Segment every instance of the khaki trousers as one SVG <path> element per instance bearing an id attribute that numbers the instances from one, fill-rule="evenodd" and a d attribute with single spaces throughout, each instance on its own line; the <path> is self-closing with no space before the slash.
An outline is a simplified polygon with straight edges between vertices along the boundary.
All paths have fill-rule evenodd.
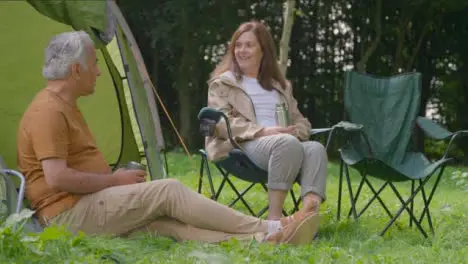
<path id="1" fill-rule="evenodd" d="M 326 199 L 326 186 L 327 166 L 328 160 L 326 151 L 323 145 L 315 141 L 300 142 L 296 137 L 288 134 L 281 134 L 264 137 L 243 143 L 242 146 L 247 156 L 258 166 L 263 169 L 268 171 L 268 180 L 267 187 L 276 190 L 290 190 L 299 175 L 299 180 L 301 187 L 301 196 L 311 192 L 321 197 L 324 202 Z"/>
<path id="2" fill-rule="evenodd" d="M 124 236 L 131 235 L 142 231 L 171 237 L 179 241 L 188 240 L 193 240 L 205 242 L 218 242 L 235 238 L 239 240 L 248 240 L 255 239 L 259 241 L 263 240 L 268 228 L 267 221 L 245 215 L 226 206 L 209 199 L 198 193 L 193 191 L 175 179 L 163 179 L 137 184 L 107 188 L 98 192 L 84 196 L 73 208 L 53 218 L 50 223 L 67 226 L 71 232 L 82 231 L 87 234 L 102 234 Z"/>

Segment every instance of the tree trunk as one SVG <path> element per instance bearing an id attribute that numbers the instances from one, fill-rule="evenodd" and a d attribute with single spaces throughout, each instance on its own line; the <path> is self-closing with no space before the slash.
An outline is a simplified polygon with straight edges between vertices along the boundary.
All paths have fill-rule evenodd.
<path id="1" fill-rule="evenodd" d="M 397 32 L 396 44 L 396 48 L 394 57 L 393 66 L 391 72 L 393 74 L 397 74 L 399 69 L 402 68 L 404 63 L 403 52 L 405 41 L 405 36 L 407 32 L 408 24 L 408 19 L 407 12 L 403 11 L 399 20 L 398 33 Z"/>
<path id="2" fill-rule="evenodd" d="M 406 71 L 411 71 L 411 69 L 413 66 L 415 60 L 423 42 L 426 36 L 429 32 L 430 28 L 430 25 L 428 21 L 423 28 L 420 34 L 420 36 L 412 52 L 411 58 L 408 61 L 406 67 L 405 66 Z"/>
<path id="3" fill-rule="evenodd" d="M 435 66 L 430 54 L 432 53 L 428 47 L 428 43 L 424 43 L 421 49 L 421 55 L 419 61 L 419 65 L 420 69 L 419 69 L 422 75 L 422 84 L 421 99 L 421 103 L 419 113 L 420 116 L 426 116 L 426 107 L 429 100 L 431 96 L 431 82 L 434 77 Z M 416 146 L 418 150 L 424 152 L 424 137 L 421 130 L 418 128 L 416 136 Z"/>
<path id="4" fill-rule="evenodd" d="M 279 62 L 280 69 L 283 75 L 286 75 L 288 64 L 288 60 L 289 46 L 292 29 L 294 22 L 295 0 L 286 0 L 284 3 L 283 26 L 282 35 L 280 43 Z"/>
<path id="5" fill-rule="evenodd" d="M 190 65 L 192 65 L 193 56 L 198 55 L 196 48 L 193 51 L 193 47 L 197 47 L 196 40 L 190 37 L 190 28 L 188 15 L 184 10 L 181 15 L 181 28 L 183 29 L 180 33 L 180 38 L 184 44 L 182 48 L 180 61 L 177 73 L 175 88 L 176 88 L 179 105 L 179 116 L 180 132 L 182 139 L 189 149 L 193 144 L 193 138 L 189 132 L 194 131 L 193 127 L 192 112 L 193 114 L 192 103 L 190 82 L 191 76 Z"/>
<path id="6" fill-rule="evenodd" d="M 190 83 L 191 76 L 190 73 L 190 65 L 192 65 L 192 58 L 193 54 L 197 54 L 196 51 L 190 50 L 190 46 L 194 43 L 187 41 L 183 52 L 181 61 L 177 76 L 176 87 L 179 104 L 179 112 L 180 132 L 181 136 L 188 148 L 192 148 L 195 140 L 191 132 L 196 130 L 193 125 L 194 123 L 193 94 L 196 91 L 193 91 L 193 84 Z"/>
<path id="7" fill-rule="evenodd" d="M 382 0 L 376 0 L 376 6 L 374 22 L 375 22 L 375 30 L 376 34 L 375 37 L 368 48 L 365 52 L 364 54 L 357 64 L 356 68 L 360 72 L 365 72 L 367 63 L 370 57 L 372 56 L 380 42 L 381 37 L 382 33 L 381 24 L 382 10 Z"/>

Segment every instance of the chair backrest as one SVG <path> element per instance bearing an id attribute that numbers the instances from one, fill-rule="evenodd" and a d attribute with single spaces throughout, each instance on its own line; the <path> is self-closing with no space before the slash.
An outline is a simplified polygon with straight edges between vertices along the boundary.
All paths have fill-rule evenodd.
<path id="1" fill-rule="evenodd" d="M 13 181 L 9 175 L 5 171 L 6 167 L 0 155 L 0 219 L 2 220 L 6 219 L 9 215 L 14 213 L 17 211 L 18 195 L 16 187 Z"/>
<path id="2" fill-rule="evenodd" d="M 372 157 L 392 166 L 400 164 L 404 159 L 410 144 L 414 125 L 420 108 L 421 86 L 421 74 L 417 72 L 397 75 L 389 77 L 378 77 L 352 71 L 347 71 L 345 75 L 344 104 L 349 120 L 354 123 L 362 124 L 364 133 L 371 147 Z M 362 155 L 368 157 L 365 139 L 361 137 L 354 140 L 352 144 L 355 150 Z"/>

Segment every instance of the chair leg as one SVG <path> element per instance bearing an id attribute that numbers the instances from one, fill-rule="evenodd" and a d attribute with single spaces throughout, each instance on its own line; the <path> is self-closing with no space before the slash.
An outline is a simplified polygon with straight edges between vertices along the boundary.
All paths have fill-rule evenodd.
<path id="1" fill-rule="evenodd" d="M 216 191 L 213 199 L 217 201 L 221 192 L 223 189 L 227 180 L 228 180 L 229 174 L 228 172 L 223 170 L 222 168 L 217 165 L 216 166 L 218 170 L 222 175 L 222 180 L 219 186 L 218 185 L 218 190 Z"/>
<path id="2" fill-rule="evenodd" d="M 377 192 L 375 189 L 369 180 L 368 181 L 367 166 L 361 174 L 362 179 L 358 187 L 355 198 L 354 199 L 354 203 L 355 205 L 354 210 L 356 210 L 357 202 L 361 193 L 363 187 L 365 183 L 373 193 L 374 195 L 367 203 L 359 213 L 355 217 L 359 218 L 368 208 L 376 198 L 378 201 L 384 209 L 391 219 L 393 215 L 380 197 L 379 195 L 384 189 L 388 183 L 387 182 L 382 185 Z M 351 216 L 352 211 L 353 207 L 348 213 L 348 217 Z"/>
<path id="3" fill-rule="evenodd" d="M 415 184 L 415 180 L 412 180 L 411 183 L 411 194 L 415 193 L 414 192 Z M 410 209 L 412 214 L 414 214 L 414 200 L 412 200 L 410 204 Z M 412 226 L 413 221 L 411 217 L 410 218 L 409 223 L 409 227 L 413 227 Z"/>
<path id="4" fill-rule="evenodd" d="M 297 202 L 295 206 L 295 211 L 298 211 L 299 209 L 299 207 L 303 201 L 302 197 L 298 197 L 297 200 Z"/>
<path id="5" fill-rule="evenodd" d="M 268 205 L 266 206 L 256 214 L 256 217 L 259 218 L 263 216 L 268 210 Z"/>
<path id="6" fill-rule="evenodd" d="M 240 200 L 251 214 L 251 215 L 255 216 L 256 215 L 248 204 L 243 197 L 255 184 L 253 183 L 246 189 L 241 193 L 239 193 L 239 192 L 235 186 L 229 178 L 225 177 L 226 181 L 230 186 L 235 193 L 236 193 L 237 197 L 234 201 L 233 200 L 229 206 L 230 207 L 232 207 L 236 202 Z"/>
<path id="7" fill-rule="evenodd" d="M 408 205 L 414 198 L 428 180 L 429 178 L 428 176 L 422 183 L 421 181 L 421 185 L 417 187 L 415 191 L 405 202 L 404 200 L 399 193 L 395 186 L 391 183 L 389 183 L 390 186 L 402 204 L 402 206 L 398 211 L 394 217 L 392 218 L 381 232 L 380 235 L 382 236 L 400 215 L 406 209 L 409 214 L 410 218 L 412 218 L 414 222 L 414 223 L 421 232 L 425 238 L 428 238 L 427 234 L 422 227 L 415 217 L 411 212 L 408 207 Z"/>
<path id="8" fill-rule="evenodd" d="M 217 200 L 217 197 L 215 195 L 216 192 L 215 191 L 212 177 L 211 170 L 210 170 L 207 157 L 203 155 L 202 160 L 203 158 L 204 165 L 208 178 L 211 194 L 211 199 Z"/>
<path id="9" fill-rule="evenodd" d="M 428 207 L 426 194 L 424 186 L 422 186 L 421 189 L 422 199 L 423 197 L 424 209 L 422 210 L 426 211 L 427 206 Z M 432 234 L 434 233 L 433 227 L 432 225 L 432 221 L 431 217 L 430 212 L 431 211 L 427 210 L 427 214 L 426 212 L 428 224 Z M 420 184 L 421 186 L 422 184 L 422 180 L 419 180 Z M 420 224 L 422 224 L 422 219 L 420 219 Z"/>
<path id="10" fill-rule="evenodd" d="M 354 197 L 354 206 L 355 204 L 354 210 L 356 210 L 357 205 L 357 201 L 362 190 L 363 186 L 365 182 L 365 179 L 366 175 L 365 175 L 363 176 L 362 176 L 361 180 L 357 189 L 356 194 Z M 349 218 L 353 212 L 353 207 L 349 209 L 348 216 Z"/>
<path id="11" fill-rule="evenodd" d="M 297 200 L 295 195 L 293 189 L 291 189 L 290 192 L 291 198 L 293 202 L 293 208 L 291 212 L 289 213 L 292 214 L 299 210 L 299 206 L 301 199 L 301 198 L 300 196 Z"/>
<path id="12" fill-rule="evenodd" d="M 201 193 L 202 191 L 203 182 L 203 178 L 205 170 L 206 169 L 207 176 L 208 178 L 211 195 L 210 194 L 210 199 L 214 199 L 215 201 L 215 191 L 211 173 L 208 162 L 207 157 L 203 154 L 200 156 L 202 157 L 200 165 L 199 176 L 198 189 L 198 193 Z"/>
<path id="13" fill-rule="evenodd" d="M 359 217 L 365 212 L 375 199 L 379 200 L 378 201 L 384 209 L 390 218 L 393 218 L 393 215 L 380 197 L 380 194 L 388 184 L 388 182 L 386 182 L 380 187 L 378 191 L 375 191 L 375 189 L 368 179 L 367 180 L 367 176 L 364 180 L 367 185 L 374 195 L 367 203 L 362 210 L 358 213 L 358 217 Z"/>
<path id="14" fill-rule="evenodd" d="M 390 218 L 390 219 L 393 218 L 393 215 L 380 197 L 380 194 L 385 188 L 388 184 L 388 182 L 386 182 L 380 187 L 378 191 L 375 191 L 375 190 L 371 183 L 366 179 L 366 183 L 367 185 L 374 195 L 367 203 L 362 210 L 358 213 L 358 217 L 360 217 L 369 207 L 376 198 L 387 214 Z"/>
<path id="15" fill-rule="evenodd" d="M 366 178 L 367 176 L 367 167 L 366 165 L 364 172 L 360 172 L 361 176 L 361 180 L 360 182 L 355 196 L 354 201 L 355 206 L 354 206 L 354 210 L 356 210 L 357 204 L 357 202 L 361 193 L 364 183 L 367 183 L 369 186 L 369 183 Z M 353 208 L 351 208 L 348 214 L 348 218 L 349 216 L 350 218 L 352 211 Z M 356 214 L 358 215 L 354 215 L 358 218 L 360 215 L 361 214 Z M 372 186 L 370 186 L 371 188 L 372 190 Z"/>
<path id="16" fill-rule="evenodd" d="M 256 185 L 256 183 L 252 183 L 245 189 L 241 192 L 239 192 L 239 191 L 229 177 L 230 176 L 229 172 L 225 170 L 218 165 L 216 165 L 217 168 L 222 175 L 223 177 L 222 181 L 219 186 L 213 198 L 214 200 L 218 200 L 219 197 L 226 183 L 230 186 L 234 193 L 236 194 L 237 198 L 233 199 L 228 205 L 230 207 L 234 206 L 238 201 L 241 201 L 243 205 L 244 205 L 251 215 L 259 217 L 265 213 L 267 211 L 268 207 L 264 208 L 258 213 L 256 214 L 251 207 L 244 198 L 244 196 L 250 189 Z M 214 193 L 214 189 L 213 187 L 213 191 Z"/>
<path id="17" fill-rule="evenodd" d="M 434 233 L 432 222 L 430 215 L 430 213 L 429 206 L 431 201 L 440 181 L 442 175 L 445 169 L 445 165 L 442 167 L 441 167 L 440 171 L 437 177 L 428 199 L 425 199 L 423 195 L 424 205 L 423 211 L 420 217 L 419 221 L 422 222 L 422 220 L 425 214 L 429 215 L 428 216 L 428 222 L 432 233 Z"/>
<path id="18" fill-rule="evenodd" d="M 349 169 L 347 165 L 345 165 L 345 170 L 347 183 L 350 197 L 351 205 L 351 209 L 355 220 L 357 220 L 358 219 L 356 209 L 356 205 L 354 200 L 353 195 L 351 184 L 351 182 L 349 174 Z"/>
<path id="19" fill-rule="evenodd" d="M 242 202 L 243 197 L 249 190 L 255 186 L 255 183 L 251 183 L 248 187 L 241 192 L 238 191 L 235 187 L 231 180 L 227 180 L 229 181 L 228 184 L 233 188 L 235 193 L 238 194 L 237 198 L 236 198 L 230 202 L 231 203 L 227 206 L 231 207 L 234 206 L 237 202 L 241 200 Z"/>
<path id="20" fill-rule="evenodd" d="M 203 155 L 201 160 L 199 174 L 198 189 L 198 193 L 200 193 L 201 195 L 203 180 L 202 182 L 203 177 L 204 167 L 204 158 Z"/>
<path id="21" fill-rule="evenodd" d="M 342 190 L 343 180 L 343 164 L 344 164 L 343 160 L 341 160 L 340 165 L 339 179 L 338 194 L 337 215 L 337 221 L 340 221 L 341 209 Z"/>
<path id="22" fill-rule="evenodd" d="M 351 188 L 349 170 L 347 166 L 342 161 L 340 165 L 340 173 L 338 199 L 337 219 L 340 220 L 341 206 L 343 166 L 346 166 L 344 170 L 349 191 L 351 203 L 351 209 L 348 215 L 348 218 L 352 213 L 355 219 L 356 219 L 363 214 L 375 199 L 377 199 L 391 219 L 380 233 L 382 237 L 390 227 L 398 218 L 402 214 L 405 209 L 410 216 L 410 227 L 414 224 L 426 239 L 429 236 L 422 226 L 424 217 L 427 216 L 427 221 L 431 232 L 434 233 L 433 225 L 429 207 L 440 180 L 446 166 L 441 167 L 440 171 L 436 179 L 434 186 L 430 192 L 429 197 L 425 185 L 430 180 L 431 176 L 429 176 L 423 180 L 419 180 L 419 186 L 416 186 L 415 181 L 412 179 L 411 194 L 409 198 L 405 200 L 401 195 L 393 183 L 386 181 L 376 192 L 376 190 L 366 176 L 364 175 L 357 190 L 355 197 Z M 388 184 L 402 205 L 395 215 L 392 214 L 379 195 Z M 356 212 L 356 204 L 362 189 L 364 183 L 368 185 L 374 195 L 359 213 Z M 420 191 L 424 203 L 424 207 L 418 220 L 415 214 L 414 209 L 414 199 L 419 193 Z"/>

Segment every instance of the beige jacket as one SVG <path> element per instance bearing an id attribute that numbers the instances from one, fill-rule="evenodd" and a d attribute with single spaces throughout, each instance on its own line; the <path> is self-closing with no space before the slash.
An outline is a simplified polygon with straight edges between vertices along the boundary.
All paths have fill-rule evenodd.
<path id="1" fill-rule="evenodd" d="M 252 101 L 231 72 L 227 72 L 208 81 L 209 86 L 208 91 L 208 107 L 220 110 L 225 113 L 229 120 L 231 127 L 233 137 L 237 144 L 254 139 L 254 135 L 264 127 L 257 125 L 255 111 Z M 300 112 L 297 107 L 297 102 L 293 96 L 291 87 L 289 85 L 284 91 L 279 84 L 274 87 L 279 93 L 281 102 L 286 103 L 289 113 L 291 122 L 297 127 L 295 136 L 301 141 L 305 141 L 309 139 L 311 124 Z M 209 160 L 218 160 L 226 157 L 233 147 L 230 143 L 224 119 L 221 118 L 220 122 L 217 124 L 214 137 L 207 137 L 205 146 Z"/>

